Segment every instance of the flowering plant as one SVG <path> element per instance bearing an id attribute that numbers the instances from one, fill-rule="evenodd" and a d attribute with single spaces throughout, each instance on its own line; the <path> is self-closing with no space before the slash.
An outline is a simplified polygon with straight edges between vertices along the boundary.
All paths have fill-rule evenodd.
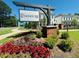
<path id="1" fill-rule="evenodd" d="M 50 57 L 50 53 L 49 49 L 43 46 L 30 46 L 32 45 L 26 46 L 22 46 L 14 45 L 10 42 L 9 42 L 1 46 L 0 47 L 0 53 L 4 53 L 5 55 L 5 53 L 14 54 L 24 53 L 24 54 L 28 52 L 30 53 L 33 58 L 45 58 Z"/>
<path id="2" fill-rule="evenodd" d="M 36 46 L 38 47 L 30 46 L 29 45 L 30 49 L 30 50 L 32 57 L 37 58 L 41 58 L 39 57 L 44 58 L 50 57 L 50 54 L 49 49 L 42 46 Z"/>

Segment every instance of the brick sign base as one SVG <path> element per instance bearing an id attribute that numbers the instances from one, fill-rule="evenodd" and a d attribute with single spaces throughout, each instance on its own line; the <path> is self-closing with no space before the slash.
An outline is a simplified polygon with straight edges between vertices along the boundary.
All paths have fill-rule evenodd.
<path id="1" fill-rule="evenodd" d="M 42 27 L 43 38 L 44 37 L 48 37 L 53 35 L 57 35 L 57 27 L 55 26 L 46 26 Z"/>

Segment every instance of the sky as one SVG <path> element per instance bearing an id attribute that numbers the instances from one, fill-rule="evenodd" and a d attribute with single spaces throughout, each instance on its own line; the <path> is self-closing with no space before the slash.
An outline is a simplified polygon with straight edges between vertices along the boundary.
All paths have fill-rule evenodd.
<path id="1" fill-rule="evenodd" d="M 79 0 L 17 0 L 15 1 L 21 2 L 25 2 L 31 4 L 44 5 L 48 5 L 56 9 L 55 10 L 54 12 L 53 10 L 53 14 L 59 15 L 57 14 L 70 14 L 79 13 Z M 3 0 L 12 10 L 12 15 L 14 15 L 18 17 L 19 13 L 18 12 L 19 7 L 18 7 L 12 3 L 12 0 Z"/>

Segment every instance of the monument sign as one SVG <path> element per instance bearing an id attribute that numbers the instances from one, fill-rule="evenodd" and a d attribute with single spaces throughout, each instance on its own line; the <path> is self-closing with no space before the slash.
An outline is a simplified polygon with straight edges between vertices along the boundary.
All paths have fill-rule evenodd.
<path id="1" fill-rule="evenodd" d="M 39 21 L 39 11 L 30 11 L 24 10 L 20 10 L 20 21 Z"/>

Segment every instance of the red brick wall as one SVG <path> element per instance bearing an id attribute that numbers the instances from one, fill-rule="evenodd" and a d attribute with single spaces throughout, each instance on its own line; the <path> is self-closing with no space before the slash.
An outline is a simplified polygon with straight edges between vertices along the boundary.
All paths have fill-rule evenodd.
<path id="1" fill-rule="evenodd" d="M 52 36 L 57 35 L 57 29 L 55 28 L 53 29 L 47 29 L 47 37 L 51 36 L 54 35 Z"/>
<path id="2" fill-rule="evenodd" d="M 43 27 L 42 31 L 43 33 L 43 37 L 48 37 L 54 35 L 52 36 L 57 35 L 57 27 L 48 27 L 50 28 L 46 27 Z"/>

